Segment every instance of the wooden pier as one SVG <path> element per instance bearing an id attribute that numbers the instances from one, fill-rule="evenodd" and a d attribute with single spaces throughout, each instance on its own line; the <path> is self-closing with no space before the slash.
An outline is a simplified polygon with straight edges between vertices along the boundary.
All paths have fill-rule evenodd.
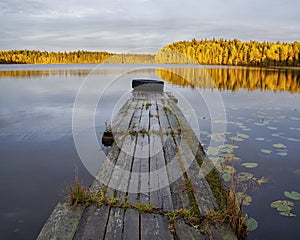
<path id="1" fill-rule="evenodd" d="M 203 176 L 202 171 L 203 164 L 210 165 L 197 137 L 177 105 L 177 99 L 169 92 L 133 91 L 132 96 L 122 107 L 114 119 L 111 126 L 115 141 L 109 149 L 107 156 L 108 161 L 104 162 L 97 174 L 97 180 L 89 187 L 92 193 L 102 192 L 107 200 L 100 206 L 93 204 L 86 206 L 79 205 L 72 207 L 67 203 L 59 203 L 54 210 L 38 236 L 40 240 L 51 239 L 121 239 L 135 240 L 142 239 L 167 239 L 237 239 L 228 224 L 206 226 L 205 232 L 200 226 L 193 225 L 183 213 L 205 215 L 212 211 L 219 211 L 218 197 L 213 185 Z"/>

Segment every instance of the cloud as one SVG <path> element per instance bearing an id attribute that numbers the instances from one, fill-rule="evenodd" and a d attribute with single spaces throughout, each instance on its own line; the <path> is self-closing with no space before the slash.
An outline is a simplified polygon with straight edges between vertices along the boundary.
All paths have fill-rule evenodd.
<path id="1" fill-rule="evenodd" d="M 124 51 L 134 48 L 153 47 L 158 49 L 171 42 L 180 40 L 196 38 L 232 38 L 236 37 L 242 40 L 294 41 L 299 40 L 300 34 L 300 18 L 297 11 L 300 7 L 300 3 L 296 0 L 267 0 L 263 1 L 255 0 L 250 1 L 228 0 L 205 1 L 193 0 L 182 1 L 160 0 L 104 0 L 100 1 L 92 0 L 88 1 L 72 0 L 26 0 L 22 1 L 10 0 L 0 0 L 0 25 L 1 29 L 0 44 L 2 49 L 16 49 L 66 50 L 75 50 L 79 49 L 92 50 Z"/>

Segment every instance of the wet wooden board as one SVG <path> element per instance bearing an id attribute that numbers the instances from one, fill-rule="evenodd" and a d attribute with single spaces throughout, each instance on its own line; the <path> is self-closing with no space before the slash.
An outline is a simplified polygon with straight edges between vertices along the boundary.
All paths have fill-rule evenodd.
<path id="1" fill-rule="evenodd" d="M 160 240 L 164 239 L 165 240 L 169 240 L 173 239 L 173 237 L 168 229 L 168 221 L 166 217 L 158 214 L 143 214 L 141 217 L 141 239 L 146 240 Z"/>
<path id="2" fill-rule="evenodd" d="M 109 218 L 109 219 L 106 226 L 106 231 L 104 240 L 105 239 L 110 240 L 112 239 L 117 240 L 121 240 L 122 238 L 123 225 L 124 213 L 124 209 L 111 207 L 113 208 L 110 209 Z"/>
<path id="3" fill-rule="evenodd" d="M 150 191 L 150 203 L 155 206 L 159 207 L 165 211 L 170 211 L 174 209 L 171 195 L 170 186 L 167 172 L 166 163 L 163 150 L 163 146 L 161 137 L 159 134 L 159 130 L 161 129 L 159 121 L 159 115 L 157 107 L 156 101 L 151 101 L 152 105 L 150 109 L 150 130 L 151 132 L 149 141 L 150 145 Z"/>
<path id="4" fill-rule="evenodd" d="M 135 148 L 133 157 L 131 165 L 131 173 L 129 181 L 128 192 L 128 201 L 134 204 L 139 202 L 139 194 L 138 194 L 140 186 L 139 184 L 140 178 L 139 180 L 140 174 L 139 176 L 140 169 L 141 159 L 137 157 L 139 153 L 138 151 L 137 153 L 137 147 L 142 141 L 142 136 L 143 135 L 139 134 L 140 128 L 139 126 L 144 106 L 144 101 L 138 101 L 138 105 L 137 109 L 134 114 L 132 119 L 130 132 L 131 131 L 136 137 Z"/>
<path id="5" fill-rule="evenodd" d="M 130 129 L 131 122 L 134 115 L 137 110 L 136 108 L 139 102 L 135 102 L 130 99 L 131 101 L 128 100 L 122 107 L 122 111 L 118 113 L 113 121 L 111 128 L 114 135 L 115 141 L 113 145 L 117 150 L 110 150 L 110 152 L 115 153 L 112 157 L 108 156 L 106 157 L 111 161 L 112 165 L 110 164 L 105 164 L 101 169 L 97 175 L 99 177 L 108 180 L 106 185 L 111 186 L 110 182 L 112 181 L 116 184 L 118 184 L 116 179 L 121 171 L 115 171 L 115 168 L 120 168 L 120 165 L 124 165 L 124 162 L 118 160 L 125 158 L 124 153 L 126 154 L 126 151 L 129 151 L 128 146 L 128 137 L 127 140 L 126 145 L 123 146 L 127 134 L 124 134 L 124 131 Z M 108 188 L 106 195 L 111 198 L 115 196 L 115 189 Z M 111 180 L 112 176 L 114 178 Z"/>
<path id="6" fill-rule="evenodd" d="M 37 238 L 39 240 L 49 240 L 56 239 L 61 240 L 65 239 L 66 240 L 72 240 L 75 233 L 85 207 L 79 206 L 76 208 L 72 208 L 66 203 L 58 203 L 54 210 L 49 217 L 47 221 Z"/>
<path id="7" fill-rule="evenodd" d="M 136 159 L 140 162 L 139 177 L 139 201 L 145 203 L 149 202 L 149 172 L 150 158 L 149 153 L 150 155 L 149 142 L 149 130 L 150 132 L 149 123 L 149 110 L 152 102 L 147 100 L 144 104 L 143 110 L 141 116 L 140 122 L 138 130 L 139 130 L 138 139 L 135 152 L 137 157 Z"/>
<path id="8" fill-rule="evenodd" d="M 139 215 L 138 211 L 131 209 L 127 209 L 125 213 L 124 220 L 124 224 L 123 239 L 126 240 L 139 240 L 140 232 L 140 228 Z"/>
<path id="9" fill-rule="evenodd" d="M 202 172 L 201 168 L 196 160 L 199 146 L 199 143 L 195 141 L 196 137 L 193 131 L 188 133 L 190 138 L 188 139 L 183 138 L 179 139 L 178 137 L 174 138 L 176 144 L 179 149 L 180 157 L 184 165 L 185 170 L 191 183 L 194 187 L 193 192 L 199 208 L 201 214 L 205 215 L 210 211 L 218 208 L 216 201 L 214 197 L 211 189 Z M 171 127 L 174 132 L 178 131 L 178 129 L 186 133 L 190 129 L 187 129 L 187 123 L 183 120 L 179 123 L 178 119 L 183 119 L 183 116 L 180 116 L 181 112 L 178 107 L 171 103 L 170 104 L 172 110 L 168 112 L 167 116 Z M 193 139 L 190 144 L 189 139 L 191 139 Z"/>
<path id="10" fill-rule="evenodd" d="M 103 239 L 105 234 L 106 224 L 108 219 L 110 207 L 108 206 L 103 206 L 99 208 L 97 208 L 97 207 L 93 205 L 87 208 L 86 208 L 80 221 L 80 223 L 73 239 L 75 240 L 88 239 L 90 240 Z"/>
<path id="11" fill-rule="evenodd" d="M 209 240 L 209 237 L 204 234 L 201 233 L 192 227 L 187 225 L 184 221 L 183 219 L 177 219 L 174 221 L 174 225 L 178 239 L 182 239 L 197 240 Z"/>
<path id="12" fill-rule="evenodd" d="M 164 134 L 162 137 L 163 146 L 164 150 L 164 155 L 167 166 L 168 178 L 170 182 L 171 195 L 173 201 L 173 205 L 175 209 L 189 208 L 190 207 L 188 194 L 184 191 L 184 187 L 185 181 L 183 177 L 184 169 L 181 168 L 179 160 L 176 156 L 177 154 L 176 147 L 175 143 L 173 139 L 169 134 L 167 135 Z M 164 107 L 164 102 L 158 100 L 157 107 L 159 116 L 159 123 L 162 130 L 170 132 L 170 127 L 166 113 Z M 177 180 L 176 176 L 180 176 Z"/>

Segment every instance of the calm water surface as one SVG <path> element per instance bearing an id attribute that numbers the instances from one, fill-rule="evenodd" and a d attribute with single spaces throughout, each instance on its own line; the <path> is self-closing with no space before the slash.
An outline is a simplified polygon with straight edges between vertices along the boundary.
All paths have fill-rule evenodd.
<path id="1" fill-rule="evenodd" d="M 300 145 L 300 70 L 288 70 L 207 67 L 206 69 L 181 66 L 105 65 L 100 66 L 92 65 L 0 65 L 0 208 L 0 239 L 34 239 L 47 219 L 57 202 L 64 200 L 66 184 L 73 181 L 77 172 L 83 184 L 88 185 L 94 180 L 86 169 L 77 154 L 72 135 L 72 111 L 77 92 L 84 81 L 89 81 L 83 94 L 87 100 L 95 96 L 101 96 L 96 108 L 88 104 L 82 110 L 83 115 L 87 112 L 95 111 L 95 128 L 100 140 L 105 127 L 104 122 L 111 120 L 112 113 L 121 105 L 119 99 L 125 98 L 130 94 L 132 78 L 153 78 L 165 80 L 166 85 L 165 89 L 173 93 L 179 100 L 179 105 L 188 118 L 191 110 L 182 103 L 181 99 L 186 99 L 196 113 L 200 131 L 199 138 L 206 148 L 212 138 L 218 141 L 218 135 L 211 132 L 212 120 L 217 124 L 226 124 L 226 144 L 232 145 L 234 139 L 237 173 L 244 172 L 254 174 L 248 183 L 249 187 L 248 194 L 252 199 L 249 205 L 244 207 L 244 211 L 259 222 L 258 228 L 249 234 L 249 239 L 298 239 L 300 218 L 300 201 L 288 199 L 284 194 L 285 191 L 300 191 L 300 163 L 299 159 Z M 219 90 L 225 106 L 227 120 L 213 119 L 207 106 L 206 98 L 207 94 L 216 94 Z M 291 212 L 297 216 L 291 217 L 283 216 L 275 209 L 269 206 L 275 200 L 290 200 L 295 204 Z M 220 154 L 213 157 L 221 159 L 228 154 L 228 147 Z M 258 164 L 255 168 L 248 168 L 241 164 L 251 162 Z M 257 179 L 267 179 L 267 183 L 257 184 Z"/>

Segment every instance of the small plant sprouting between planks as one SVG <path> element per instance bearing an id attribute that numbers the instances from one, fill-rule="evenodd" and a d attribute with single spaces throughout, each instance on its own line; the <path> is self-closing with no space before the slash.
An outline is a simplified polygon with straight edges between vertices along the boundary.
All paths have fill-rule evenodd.
<path id="1" fill-rule="evenodd" d="M 79 205 L 83 205 L 88 206 L 96 203 L 97 207 L 104 205 L 126 209 L 134 209 L 142 213 L 163 213 L 159 207 L 154 206 L 149 203 L 143 204 L 145 203 L 130 204 L 127 199 L 123 202 L 116 197 L 109 198 L 105 196 L 106 194 L 107 187 L 105 187 L 100 191 L 94 193 L 80 184 L 76 176 L 75 182 L 75 186 L 68 184 L 70 192 L 68 198 L 70 205 L 75 207 Z"/>
<path id="2" fill-rule="evenodd" d="M 151 106 L 153 104 L 149 103 L 146 103 L 146 110 L 148 110 Z"/>
<path id="3" fill-rule="evenodd" d="M 144 138 L 145 134 L 146 135 L 150 136 L 150 130 L 149 130 L 144 129 L 140 130 L 140 132 Z"/>
<path id="4" fill-rule="evenodd" d="M 70 184 L 68 184 L 69 192 L 70 192 L 68 198 L 69 201 L 72 206 L 76 206 L 79 204 L 86 204 L 91 200 L 91 196 L 90 191 L 80 184 L 77 176 L 76 175 L 75 182 L 75 186 L 73 186 Z"/>

